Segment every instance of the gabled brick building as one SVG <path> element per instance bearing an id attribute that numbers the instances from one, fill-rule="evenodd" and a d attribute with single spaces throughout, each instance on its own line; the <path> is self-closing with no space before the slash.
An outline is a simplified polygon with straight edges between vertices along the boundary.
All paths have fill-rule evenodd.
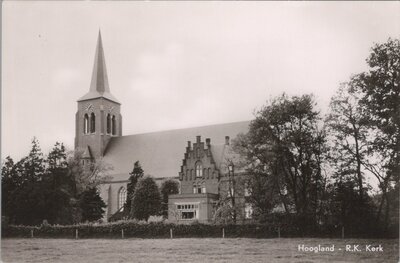
<path id="1" fill-rule="evenodd" d="M 229 147 L 229 138 L 234 138 L 237 134 L 247 132 L 249 123 L 248 121 L 149 133 L 123 136 L 122 129 L 121 103 L 111 94 L 109 86 L 102 42 L 99 32 L 91 83 L 89 92 L 78 100 L 78 110 L 76 114 L 76 125 L 75 148 L 83 151 L 83 162 L 89 162 L 101 158 L 104 163 L 110 165 L 113 169 L 107 173 L 111 179 L 107 182 L 101 185 L 100 193 L 107 206 L 106 219 L 122 208 L 127 196 L 126 190 L 130 172 L 132 171 L 134 162 L 138 160 L 147 174 L 155 178 L 159 185 L 165 180 L 172 178 L 180 182 L 180 194 L 171 196 L 171 215 L 179 213 L 179 222 L 181 219 L 207 221 L 211 219 L 213 211 L 213 204 L 218 199 L 220 182 L 226 169 L 222 167 Z M 196 216 L 186 212 L 188 203 Z M 194 138 L 197 138 L 193 146 L 188 142 Z M 205 142 L 201 142 L 201 137 L 207 138 Z M 182 164 L 182 155 L 184 159 Z"/>
<path id="2" fill-rule="evenodd" d="M 210 222 L 214 217 L 218 205 L 221 205 L 221 198 L 235 198 L 236 203 L 242 208 L 238 212 L 237 219 L 242 220 L 246 218 L 245 209 L 246 202 L 245 197 L 244 187 L 235 187 L 235 183 L 244 182 L 244 180 L 240 180 L 243 174 L 243 170 L 237 168 L 234 172 L 234 165 L 239 157 L 232 151 L 229 136 L 225 136 L 225 141 L 221 144 L 217 144 L 211 143 L 211 138 L 206 138 L 205 142 L 201 141 L 201 136 L 196 136 L 196 142 L 192 145 L 189 140 L 182 162 L 181 171 L 179 172 L 180 190 L 179 194 L 169 196 L 169 210 L 168 217 L 170 221 L 185 222 L 196 220 L 200 222 Z"/>

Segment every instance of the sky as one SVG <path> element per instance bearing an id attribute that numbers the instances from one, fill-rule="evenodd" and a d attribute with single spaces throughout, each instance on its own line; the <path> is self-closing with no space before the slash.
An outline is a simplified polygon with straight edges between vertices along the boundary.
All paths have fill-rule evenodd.
<path id="1" fill-rule="evenodd" d="M 347 81 L 354 74 L 367 70 L 366 60 L 373 45 L 400 36 L 400 2 L 201 2 L 170 2 L 54 1 L 2 1 L 2 40 L 1 45 L 2 80 L 1 144 L 2 158 L 9 155 L 16 160 L 28 154 L 34 135 L 39 141 L 43 152 L 47 153 L 56 141 L 63 142 L 70 151 L 74 148 L 76 100 L 89 90 L 98 32 L 101 31 L 111 93 L 122 103 L 123 135 L 232 122 L 252 119 L 255 112 L 271 98 L 284 92 L 290 95 L 313 94 L 322 113 L 327 112 L 330 99 L 341 83 Z"/>

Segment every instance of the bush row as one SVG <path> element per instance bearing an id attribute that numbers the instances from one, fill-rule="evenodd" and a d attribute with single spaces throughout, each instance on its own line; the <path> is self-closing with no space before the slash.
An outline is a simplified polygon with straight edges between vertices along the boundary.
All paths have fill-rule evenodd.
<path id="1" fill-rule="evenodd" d="M 158 222 L 145 223 L 133 221 L 122 221 L 118 222 L 103 224 L 85 224 L 64 226 L 56 225 L 28 226 L 19 226 L 11 225 L 2 227 L 2 237 L 29 237 L 33 234 L 34 237 L 47 238 L 75 238 L 77 230 L 79 238 L 122 238 L 122 229 L 125 238 L 169 238 L 171 228 L 174 238 L 191 237 L 222 237 L 223 231 L 226 238 L 262 238 L 289 237 L 321 237 L 340 238 L 342 234 L 342 227 L 334 227 L 322 230 L 314 228 L 305 228 L 301 229 L 288 225 L 256 224 L 230 225 L 202 224 L 198 223 L 192 224 L 177 224 Z M 345 237 L 396 237 L 396 235 L 377 233 L 356 233 L 352 231 L 345 230 Z"/>

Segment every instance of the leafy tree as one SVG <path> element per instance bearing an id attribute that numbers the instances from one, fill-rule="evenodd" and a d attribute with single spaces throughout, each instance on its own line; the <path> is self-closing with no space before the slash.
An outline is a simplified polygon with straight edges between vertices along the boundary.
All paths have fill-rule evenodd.
<path id="1" fill-rule="evenodd" d="M 137 183 L 138 183 L 138 180 L 142 178 L 144 174 L 144 172 L 138 160 L 134 163 L 134 167 L 131 173 L 130 172 L 129 182 L 127 185 L 127 200 L 126 202 L 124 211 L 127 211 L 129 215 L 132 205 L 132 201 Z"/>
<path id="2" fill-rule="evenodd" d="M 97 189 L 100 184 L 108 180 L 109 180 L 108 171 L 113 168 L 105 164 L 101 159 L 87 163 L 82 163 L 82 156 L 83 152 L 78 150 L 74 150 L 67 158 L 67 163 L 69 179 L 73 182 L 72 187 L 73 196 L 70 201 L 71 205 L 72 215 L 72 221 L 76 223 L 87 220 L 91 221 L 84 215 L 88 213 L 83 210 L 87 208 L 83 203 L 82 198 L 88 194 L 93 192 L 93 189 Z M 98 205 L 97 210 L 99 211 L 103 209 L 102 202 L 93 202 Z M 99 196 L 100 200 L 102 198 Z M 90 209 L 94 209 L 93 207 Z"/>
<path id="3" fill-rule="evenodd" d="M 46 163 L 40 148 L 38 140 L 35 137 L 32 141 L 32 147 L 28 156 L 21 159 L 15 166 L 20 182 L 18 190 L 14 192 L 12 198 L 14 202 L 14 222 L 18 224 L 28 224 L 26 225 L 39 224 L 44 219 L 43 216 L 46 212 L 46 198 L 44 189 L 47 189 L 44 187 L 45 169 Z"/>
<path id="4" fill-rule="evenodd" d="M 105 163 L 104 163 L 102 159 L 94 160 L 89 163 L 82 163 L 82 156 L 83 152 L 79 150 L 74 150 L 67 158 L 69 175 L 74 182 L 75 187 L 74 191 L 76 196 L 78 196 L 84 191 L 91 188 L 96 187 L 102 183 L 110 179 L 110 177 L 106 174 L 113 168 Z"/>
<path id="5" fill-rule="evenodd" d="M 271 213 L 274 208 L 283 202 L 286 208 L 287 213 L 289 214 L 288 204 L 284 194 L 281 194 L 280 189 L 285 190 L 284 183 L 283 177 L 275 176 L 271 173 L 273 167 L 278 174 L 277 165 L 277 161 L 272 151 L 265 151 L 263 154 L 267 162 L 267 160 L 272 164 L 276 164 L 269 167 L 272 169 L 266 169 L 266 164 L 261 164 L 257 157 L 253 155 L 250 145 L 251 136 L 248 134 L 239 134 L 236 139 L 233 140 L 233 150 L 241 156 L 248 159 L 246 160 L 235 160 L 235 166 L 240 166 L 242 170 L 247 170 L 245 181 L 235 184 L 247 188 L 242 190 L 247 190 L 248 194 L 246 201 L 253 205 L 253 218 L 261 222 L 266 222 L 270 216 Z"/>
<path id="6" fill-rule="evenodd" d="M 12 159 L 8 157 L 2 168 L 2 188 L 3 192 L 2 209 L 5 215 L 9 216 L 10 222 L 17 224 L 35 224 L 40 223 L 45 212 L 45 204 L 46 198 L 43 189 L 45 174 L 45 168 L 46 164 L 38 142 L 36 138 L 33 138 L 32 143 L 32 147 L 28 155 L 16 163 L 14 163 Z"/>
<path id="7" fill-rule="evenodd" d="M 246 189 L 248 185 L 248 179 L 244 176 L 246 165 L 246 161 L 231 147 L 225 148 L 225 157 L 220 166 L 221 171 L 224 171 L 221 176 L 218 184 L 219 194 L 219 199 L 216 205 L 216 210 L 214 214 L 214 221 L 218 223 L 230 223 L 235 224 L 239 221 L 245 220 L 244 219 L 243 209 L 248 198 L 245 194 Z"/>
<path id="8" fill-rule="evenodd" d="M 102 218 L 105 211 L 106 204 L 104 202 L 100 196 L 98 191 L 96 187 L 92 187 L 85 190 L 80 196 L 80 206 L 82 213 L 82 220 L 83 222 L 88 221 L 90 222 L 98 220 Z"/>
<path id="9" fill-rule="evenodd" d="M 57 142 L 48 155 L 47 160 L 48 167 L 45 179 L 44 179 L 45 193 L 47 201 L 46 204 L 46 212 L 45 217 L 49 223 L 58 224 L 65 224 L 72 223 L 72 200 L 74 197 L 74 183 L 68 171 L 67 154 L 63 144 Z"/>
<path id="10" fill-rule="evenodd" d="M 161 186 L 161 190 L 162 202 L 161 209 L 163 217 L 166 218 L 168 217 L 168 197 L 169 195 L 178 194 L 179 192 L 179 185 L 177 181 L 170 179 L 165 181 L 164 181 Z"/>
<path id="11" fill-rule="evenodd" d="M 267 195 L 277 196 L 284 205 L 286 211 L 295 213 L 300 227 L 311 224 L 315 224 L 317 220 L 319 195 L 323 189 L 322 161 L 324 157 L 325 147 L 325 133 L 319 129 L 320 121 L 319 113 L 314 108 L 315 104 L 312 97 L 308 95 L 289 97 L 285 94 L 273 100 L 261 109 L 256 115 L 256 119 L 251 122 L 249 132 L 241 138 L 237 144 L 249 161 L 248 171 L 251 177 L 264 178 L 263 180 L 250 180 L 251 183 L 262 183 L 251 187 L 253 190 L 262 185 L 269 186 L 261 190 Z M 271 207 L 260 207 L 258 202 L 254 202 L 254 207 L 260 211 L 268 211 Z"/>
<path id="12" fill-rule="evenodd" d="M 332 99 L 330 105 L 330 110 L 326 122 L 333 145 L 331 153 L 331 157 L 332 163 L 335 168 L 340 181 L 345 180 L 354 180 L 358 187 L 359 192 L 358 199 L 362 202 L 364 194 L 364 175 L 362 166 L 366 159 L 368 152 L 368 143 L 367 139 L 369 130 L 367 118 L 363 109 L 359 104 L 359 94 L 351 92 L 351 83 L 343 85 Z"/>
<path id="13" fill-rule="evenodd" d="M 87 166 L 82 164 L 79 159 L 79 152 L 75 152 L 73 156 L 68 158 L 64 145 L 57 142 L 45 159 L 40 149 L 39 143 L 35 137 L 32 141 L 32 148 L 28 155 L 16 163 L 11 158 L 7 157 L 2 167 L 2 193 L 3 197 L 2 202 L 2 212 L 9 217 L 10 222 L 15 224 L 36 225 L 41 223 L 45 220 L 52 224 L 67 224 L 80 222 L 83 213 L 85 220 L 90 219 L 82 209 L 87 209 L 82 204 L 82 200 L 88 197 L 95 187 L 108 178 L 101 161 L 93 163 Z M 98 205 L 97 210 L 101 210 L 104 204 L 100 202 L 91 202 Z"/>
<path id="14" fill-rule="evenodd" d="M 2 204 L 2 215 L 7 216 L 10 221 L 14 217 L 14 209 L 15 205 L 13 197 L 14 197 L 15 191 L 17 191 L 20 184 L 19 179 L 13 159 L 9 156 L 7 156 L 5 161 L 3 165 L 2 164 L 1 174 L 2 194 L 1 198 Z"/>
<path id="15" fill-rule="evenodd" d="M 359 93 L 361 98 L 359 103 L 365 112 L 372 135 L 372 144 L 368 149 L 370 158 L 364 165 L 367 170 L 377 177 L 382 194 L 377 215 L 377 221 L 379 221 L 383 205 L 385 203 L 385 213 L 384 224 L 388 227 L 391 202 L 388 193 L 396 188 L 399 182 L 400 166 L 400 103 L 400 41 L 397 39 L 390 39 L 385 43 L 375 45 L 367 61 L 369 67 L 368 71 L 355 75 L 350 82 L 354 93 Z M 399 224 L 396 220 L 393 224 Z"/>
<path id="16" fill-rule="evenodd" d="M 360 103 L 368 113 L 370 123 L 381 132 L 375 139 L 375 147 L 380 150 L 386 153 L 390 160 L 392 172 L 399 168 L 400 163 L 399 159 L 400 139 L 400 90 L 399 86 L 400 82 L 400 39 L 390 39 L 384 44 L 377 44 L 372 48 L 372 52 L 367 60 L 369 71 L 356 75 L 352 80 L 355 92 L 362 92 L 362 98 Z"/>
<path id="17" fill-rule="evenodd" d="M 150 216 L 159 214 L 161 203 L 161 198 L 159 190 L 154 180 L 150 177 L 144 177 L 139 180 L 135 189 L 132 201 L 132 207 L 131 209 L 132 213 L 132 217 L 133 217 L 139 220 L 143 220 L 147 221 Z"/>
<path id="18" fill-rule="evenodd" d="M 45 173 L 45 162 L 43 154 L 41 151 L 38 140 L 34 137 L 32 141 L 32 147 L 30 151 L 28 156 L 22 161 L 23 166 L 22 168 L 24 173 L 23 179 L 25 183 L 28 181 L 32 183 L 42 180 Z"/>

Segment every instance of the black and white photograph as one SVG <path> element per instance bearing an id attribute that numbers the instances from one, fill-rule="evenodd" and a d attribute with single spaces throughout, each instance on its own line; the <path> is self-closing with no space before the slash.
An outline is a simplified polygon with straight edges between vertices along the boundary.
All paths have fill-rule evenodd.
<path id="1" fill-rule="evenodd" d="M 311 262 L 399 262 L 400 94 L 400 1 L 44 1 L 5 1 L 1 4 L 1 262 L 79 263 L 142 262 Z"/>

